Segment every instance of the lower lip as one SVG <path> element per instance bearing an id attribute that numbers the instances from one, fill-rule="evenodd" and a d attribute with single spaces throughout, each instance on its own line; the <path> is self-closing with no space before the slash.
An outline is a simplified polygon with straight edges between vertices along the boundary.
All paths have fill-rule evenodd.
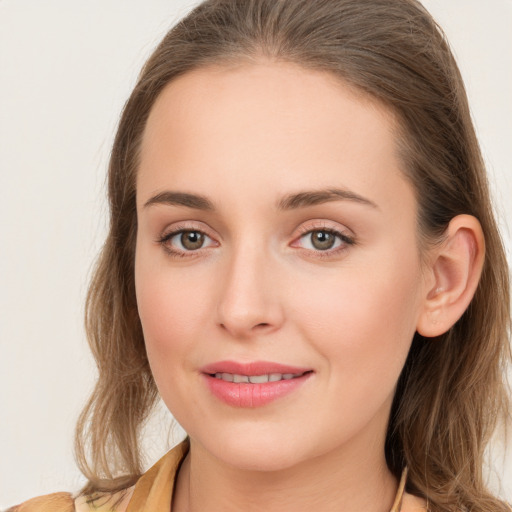
<path id="1" fill-rule="evenodd" d="M 208 374 L 203 374 L 206 380 L 208 386 L 213 395 L 230 406 L 244 408 L 254 408 L 263 406 L 288 395 L 295 391 L 307 381 L 313 372 L 308 372 L 299 377 L 287 380 L 283 380 L 256 384 L 246 383 L 237 383 L 229 382 L 219 379 Z"/>

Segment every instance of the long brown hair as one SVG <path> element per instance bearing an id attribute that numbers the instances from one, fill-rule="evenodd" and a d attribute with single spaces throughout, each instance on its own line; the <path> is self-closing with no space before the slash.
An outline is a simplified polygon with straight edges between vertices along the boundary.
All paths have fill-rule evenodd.
<path id="1" fill-rule="evenodd" d="M 467 510 L 484 512 L 509 510 L 487 491 L 482 474 L 484 450 L 499 418 L 508 415 L 509 400 L 504 374 L 510 355 L 510 308 L 508 268 L 491 205 L 483 161 L 472 123 L 463 82 L 443 32 L 417 0 L 208 0 L 198 6 L 167 34 L 145 65 L 122 114 L 112 152 L 109 170 L 110 229 L 90 286 L 86 310 L 86 328 L 99 373 L 97 385 L 78 422 L 76 444 L 78 462 L 89 483 L 83 492 L 120 490 L 135 482 L 141 472 L 140 429 L 156 402 L 157 390 L 149 368 L 135 297 L 134 276 L 134 252 L 137 227 L 135 187 L 140 142 L 151 107 L 164 87 L 178 76 L 202 66 L 265 59 L 290 62 L 308 69 L 327 71 L 387 105 L 398 117 L 400 129 L 397 135 L 406 174 L 415 191 L 419 207 L 418 233 L 425 244 L 439 238 L 452 218 L 459 214 L 472 214 L 480 221 L 485 235 L 486 258 L 479 286 L 467 311 L 447 333 L 432 340 L 416 335 L 398 384 L 391 413 L 385 447 L 388 466 L 397 477 L 405 465 L 409 468 L 408 491 L 429 499 L 431 511 Z"/>

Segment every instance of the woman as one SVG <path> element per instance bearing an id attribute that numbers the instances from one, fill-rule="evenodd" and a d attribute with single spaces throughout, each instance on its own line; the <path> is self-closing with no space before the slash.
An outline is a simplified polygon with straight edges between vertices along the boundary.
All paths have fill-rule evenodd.
<path id="1" fill-rule="evenodd" d="M 216 0 L 203 3 L 169 32 L 145 66 L 121 118 L 109 168 L 110 231 L 90 289 L 86 318 L 91 345 L 101 376 L 77 427 L 77 455 L 89 482 L 77 500 L 64 493 L 34 500 L 13 510 L 96 510 L 141 511 L 252 510 L 479 511 L 511 510 L 487 492 L 482 477 L 482 453 L 499 417 L 509 410 L 502 369 L 509 358 L 509 287 L 506 260 L 491 209 L 484 169 L 458 69 L 440 30 L 420 4 L 412 0 Z M 190 437 L 142 476 L 138 432 L 159 394 Z"/>

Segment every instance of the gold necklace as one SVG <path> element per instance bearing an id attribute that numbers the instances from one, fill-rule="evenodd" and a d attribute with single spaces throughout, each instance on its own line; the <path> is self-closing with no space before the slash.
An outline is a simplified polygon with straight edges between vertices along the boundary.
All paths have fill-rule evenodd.
<path id="1" fill-rule="evenodd" d="M 406 466 L 402 473 L 395 500 L 391 509 L 390 512 L 401 512 L 402 508 L 403 499 L 407 477 L 407 473 L 408 471 Z"/>

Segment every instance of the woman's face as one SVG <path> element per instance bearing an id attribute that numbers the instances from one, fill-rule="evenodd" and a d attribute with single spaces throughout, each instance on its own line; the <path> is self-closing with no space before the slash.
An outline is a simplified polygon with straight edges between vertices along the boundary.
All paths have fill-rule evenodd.
<path id="1" fill-rule="evenodd" d="M 152 372 L 163 400 L 196 445 L 219 460 L 237 467 L 268 470 L 286 468 L 315 457 L 336 453 L 344 457 L 382 457 L 385 432 L 395 386 L 415 332 L 425 293 L 416 238 L 416 203 L 413 190 L 403 176 L 396 150 L 394 120 L 385 107 L 360 95 L 327 74 L 305 70 L 292 64 L 265 63 L 202 69 L 185 74 L 166 87 L 151 111 L 142 143 L 137 188 L 138 228 L 135 271 L 138 306 Z"/>

